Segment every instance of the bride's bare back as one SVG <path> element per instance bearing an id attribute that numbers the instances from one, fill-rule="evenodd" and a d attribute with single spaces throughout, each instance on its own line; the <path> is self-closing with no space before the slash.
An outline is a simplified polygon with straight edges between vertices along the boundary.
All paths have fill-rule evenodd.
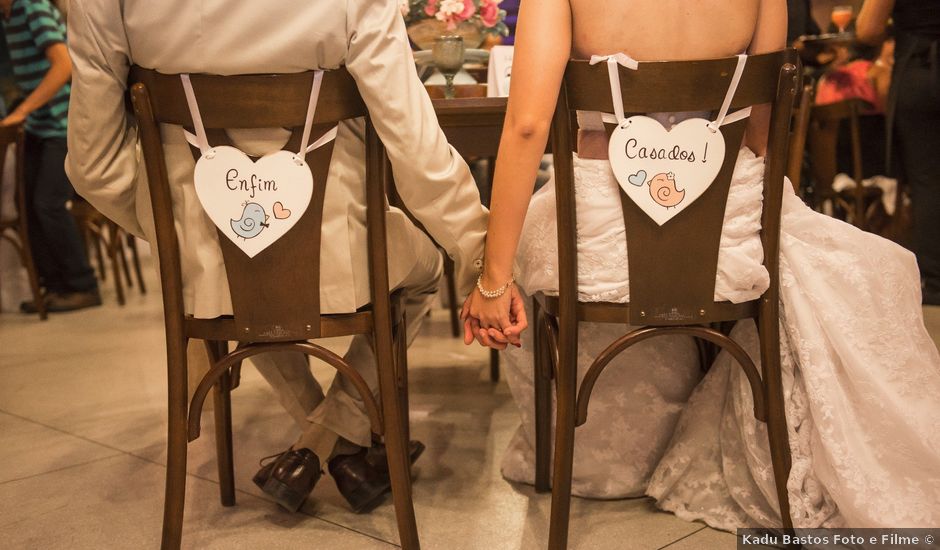
<path id="1" fill-rule="evenodd" d="M 578 58 L 586 58 L 592 55 L 624 52 L 639 60 L 686 60 L 723 57 L 745 52 L 755 34 L 761 0 L 626 0 L 602 2 L 595 0 L 570 0 L 572 24 L 572 55 Z"/>

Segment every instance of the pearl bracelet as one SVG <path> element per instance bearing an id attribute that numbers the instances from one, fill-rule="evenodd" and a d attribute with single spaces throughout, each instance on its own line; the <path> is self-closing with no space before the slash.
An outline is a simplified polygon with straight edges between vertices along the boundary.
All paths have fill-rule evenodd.
<path id="1" fill-rule="evenodd" d="M 503 295 L 506 291 L 514 282 L 514 276 L 511 277 L 509 281 L 497 289 L 495 290 L 486 290 L 482 285 L 482 281 L 483 273 L 481 273 L 477 280 L 476 286 L 482 296 L 487 299 L 494 299 Z"/>

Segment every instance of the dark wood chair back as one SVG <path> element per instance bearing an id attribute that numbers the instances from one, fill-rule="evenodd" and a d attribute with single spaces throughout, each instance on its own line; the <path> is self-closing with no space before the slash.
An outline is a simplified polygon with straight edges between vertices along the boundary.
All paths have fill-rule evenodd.
<path id="1" fill-rule="evenodd" d="M 740 319 L 746 310 L 731 304 L 715 304 L 714 295 L 719 245 L 730 181 L 747 123 L 747 119 L 722 126 L 725 143 L 725 160 L 715 181 L 696 201 L 664 225 L 660 227 L 621 192 L 628 247 L 630 302 L 630 324 L 664 326 Z M 798 59 L 792 50 L 749 57 L 731 105 L 731 112 L 740 108 L 770 103 L 773 109 L 766 166 L 761 236 L 767 268 L 776 280 L 781 198 L 786 158 L 787 134 L 797 78 Z M 577 294 L 576 220 L 571 152 L 574 145 L 571 118 L 576 110 L 613 112 L 606 65 L 591 65 L 585 61 L 569 62 L 552 126 L 559 232 L 559 286 L 563 312 L 565 300 L 572 315 Z M 619 69 L 625 113 L 717 111 L 725 97 L 736 63 L 736 58 L 701 61 L 640 63 L 639 70 Z M 775 295 L 775 283 L 768 292 Z"/>
<path id="2" fill-rule="evenodd" d="M 331 143 L 309 153 L 306 158 L 314 180 L 313 193 L 309 207 L 291 230 L 265 250 L 251 259 L 219 231 L 219 237 L 232 298 L 235 328 L 245 341 L 295 341 L 321 337 L 320 278 L 320 250 L 323 204 L 332 149 Z M 313 79 L 313 72 L 277 76 L 255 75 L 228 77 L 192 74 L 191 80 L 209 140 L 211 145 L 230 145 L 225 128 L 287 128 L 293 131 L 285 149 L 294 150 L 299 146 Z M 179 277 L 179 258 L 174 236 L 167 232 L 173 225 L 162 147 L 155 141 L 157 124 L 174 124 L 192 128 L 193 124 L 179 77 L 141 69 L 134 72 L 133 79 L 145 86 L 149 95 L 152 115 L 142 121 L 142 141 L 146 158 L 158 159 L 148 170 L 155 211 L 160 258 L 167 263 L 173 278 Z M 341 121 L 368 115 L 349 72 L 337 70 L 325 72 L 310 142 Z M 181 300 L 178 281 L 164 282 L 173 300 Z M 373 172 L 367 186 L 383 185 Z M 371 139 L 373 148 L 379 143 Z"/>

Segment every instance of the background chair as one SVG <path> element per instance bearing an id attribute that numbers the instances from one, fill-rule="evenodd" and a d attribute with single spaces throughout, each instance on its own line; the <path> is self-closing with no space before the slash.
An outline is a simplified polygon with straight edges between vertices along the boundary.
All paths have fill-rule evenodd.
<path id="1" fill-rule="evenodd" d="M 727 152 L 720 172 L 707 191 L 677 216 L 660 227 L 621 192 L 628 251 L 630 304 L 578 302 L 577 288 L 576 215 L 572 153 L 574 143 L 571 121 L 576 110 L 612 112 L 610 85 L 605 65 L 590 66 L 586 61 L 569 61 L 552 124 L 551 139 L 555 164 L 559 265 L 559 295 L 536 294 L 536 489 L 548 490 L 552 371 L 555 379 L 557 402 L 549 548 L 557 550 L 567 547 L 575 427 L 586 422 L 590 394 L 599 375 L 614 357 L 637 342 L 664 335 L 689 335 L 712 342 L 731 354 L 745 372 L 753 394 L 755 417 L 767 424 L 777 494 L 784 527 L 792 529 L 786 487 L 790 464 L 780 369 L 778 310 L 779 281 L 778 260 L 780 221 L 788 132 L 794 98 L 800 88 L 798 59 L 793 49 L 749 58 L 732 103 L 732 109 L 771 102 L 773 109 L 765 172 L 761 237 L 765 264 L 772 278 L 768 289 L 759 299 L 745 303 L 714 302 L 714 294 L 719 243 L 730 182 L 748 119 L 722 126 Z M 733 58 L 704 61 L 641 63 L 638 70 L 619 69 L 625 113 L 716 110 L 723 100 L 737 60 Z M 615 341 L 594 360 L 579 388 L 577 383 L 578 325 L 583 321 L 637 326 Z M 753 318 L 759 328 L 761 373 L 741 346 L 708 324 Z"/>
<path id="2" fill-rule="evenodd" d="M 179 77 L 137 68 L 132 71 L 132 98 L 139 125 L 153 208 L 163 293 L 168 359 L 168 459 L 162 548 L 168 549 L 180 546 L 185 488 L 187 444 L 199 436 L 202 406 L 209 390 L 213 387 L 217 449 L 222 505 L 234 505 L 230 392 L 237 383 L 237 368 L 245 358 L 271 351 L 297 351 L 323 360 L 350 378 L 362 395 L 374 434 L 384 435 L 400 538 L 403 549 L 419 548 L 412 499 L 408 454 L 407 377 L 403 315 L 398 298 L 389 294 L 385 225 L 385 187 L 390 175 L 384 149 L 369 121 L 366 126 L 366 179 L 368 246 L 372 303 L 353 313 L 337 315 L 320 313 L 320 250 L 324 195 L 333 143 L 306 155 L 315 183 L 310 205 L 293 229 L 251 260 L 222 234 L 219 239 L 228 276 L 234 315 L 211 319 L 197 319 L 184 314 L 180 257 L 159 124 L 193 125 Z M 294 129 L 286 149 L 298 150 L 313 78 L 313 72 L 286 75 L 220 76 L 193 75 L 191 79 L 211 144 L 228 144 L 224 129 L 284 127 Z M 313 140 L 341 120 L 369 116 L 350 73 L 341 68 L 324 74 L 313 131 Z M 362 377 L 343 358 L 308 340 L 357 334 L 372 334 L 378 366 L 381 409 Z M 187 403 L 186 343 L 191 338 L 206 340 L 212 366 L 197 387 L 191 402 Z M 257 285 L 258 280 L 279 281 L 278 285 Z M 238 342 L 234 352 L 228 352 L 229 341 Z"/>
<path id="3" fill-rule="evenodd" d="M 71 211 L 76 221 L 90 257 L 94 254 L 98 269 L 98 276 L 103 283 L 108 277 L 105 255 L 110 263 L 118 302 L 122 307 L 126 302 L 124 286 L 131 288 L 134 286 L 125 250 L 125 244 L 130 253 L 137 281 L 137 287 L 142 295 L 147 293 L 137 247 L 136 239 L 102 214 L 89 203 L 78 196 L 72 202 Z"/>
<path id="4" fill-rule="evenodd" d="M 10 146 L 14 147 L 14 188 L 15 216 L 8 218 L 2 218 L 3 205 L 0 201 L 0 238 L 8 241 L 18 253 L 22 265 L 26 269 L 33 298 L 36 304 L 40 320 L 47 320 L 47 314 L 45 302 L 42 298 L 37 272 L 31 250 L 28 231 L 26 211 L 23 164 L 23 149 L 24 131 L 22 126 L 0 127 L 0 175 L 4 174 L 4 166 L 7 159 L 7 154 Z"/>
<path id="5" fill-rule="evenodd" d="M 807 142 L 810 158 L 811 171 L 816 187 L 815 199 L 816 209 L 831 208 L 831 212 L 827 212 L 862 229 L 866 228 L 869 209 L 881 199 L 881 190 L 876 187 L 864 187 L 861 183 L 865 176 L 863 168 L 863 150 L 861 130 L 861 112 L 868 104 L 857 98 L 830 104 L 812 106 L 810 117 L 810 129 Z M 848 127 L 848 136 L 850 141 L 851 175 L 856 184 L 854 188 L 838 191 L 833 190 L 833 182 L 838 172 L 838 151 L 840 130 L 846 123 Z M 883 134 L 873 137 L 883 140 Z M 828 201 L 831 206 L 824 206 Z"/>

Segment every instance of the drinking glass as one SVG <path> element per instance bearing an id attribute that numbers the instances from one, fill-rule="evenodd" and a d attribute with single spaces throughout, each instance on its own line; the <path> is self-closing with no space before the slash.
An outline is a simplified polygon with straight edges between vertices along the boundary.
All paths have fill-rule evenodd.
<path id="1" fill-rule="evenodd" d="M 839 5 L 841 6 L 836 6 L 832 9 L 831 18 L 832 23 L 838 27 L 840 33 L 844 33 L 852 19 L 853 13 L 853 6 L 849 5 Z"/>
<path id="2" fill-rule="evenodd" d="M 455 97 L 455 90 L 453 82 L 455 75 L 460 71 L 463 66 L 465 57 L 465 49 L 463 38 L 459 36 L 441 36 L 435 40 L 432 50 L 432 57 L 435 65 L 445 78 L 446 83 L 445 90 L 445 98 L 452 99 Z"/>

